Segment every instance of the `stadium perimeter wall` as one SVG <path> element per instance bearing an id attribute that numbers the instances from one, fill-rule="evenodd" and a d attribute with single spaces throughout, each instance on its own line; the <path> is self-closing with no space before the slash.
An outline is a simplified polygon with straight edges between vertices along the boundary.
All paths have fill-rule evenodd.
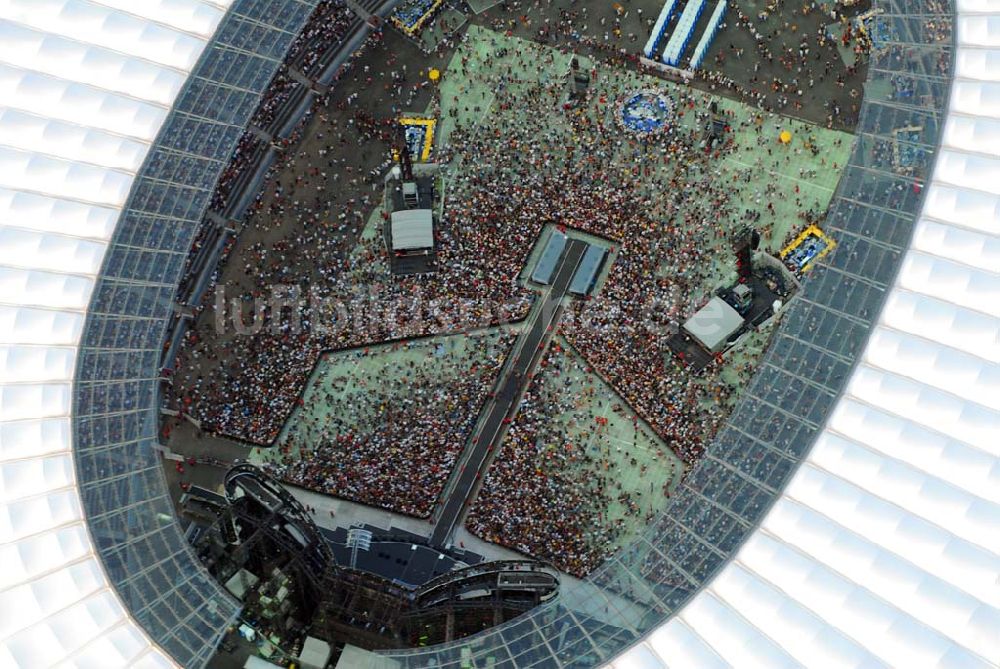
<path id="1" fill-rule="evenodd" d="M 908 245 L 941 132 L 939 124 L 947 105 L 952 56 L 952 6 L 894 0 L 876 2 L 893 33 L 873 58 L 853 152 L 837 190 L 825 227 L 838 241 L 838 250 L 816 266 L 796 303 L 790 307 L 754 379 L 703 460 L 641 538 L 593 574 L 586 585 L 563 592 L 557 601 L 502 627 L 461 642 L 435 648 L 385 653 L 409 667 L 456 667 L 492 656 L 497 665 L 590 667 L 607 660 L 680 609 L 724 565 L 756 527 L 809 450 L 859 357 Z M 158 420 L 157 364 L 182 265 L 220 173 L 285 51 L 315 2 L 237 0 L 175 104 L 132 189 L 93 296 L 77 370 L 73 420 L 78 476 L 88 523 L 108 575 L 135 618 L 162 647 L 187 668 L 204 665 L 225 625 L 236 615 L 237 606 L 200 567 L 180 534 L 154 447 Z M 923 127 L 912 143 L 913 173 L 901 177 L 883 159 L 894 128 L 916 125 Z M 599 594 L 603 589 L 631 595 L 638 605 L 621 611 Z M 891 93 L 902 81 L 913 91 L 906 101 Z M 927 31 L 929 12 L 939 29 L 932 35 Z"/>

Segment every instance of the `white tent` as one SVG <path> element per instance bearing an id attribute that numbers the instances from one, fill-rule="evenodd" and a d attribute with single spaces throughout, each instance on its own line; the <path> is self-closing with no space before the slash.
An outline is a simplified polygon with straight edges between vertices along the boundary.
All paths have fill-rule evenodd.
<path id="1" fill-rule="evenodd" d="M 430 209 L 397 210 L 391 214 L 391 246 L 393 251 L 402 251 L 433 248 L 433 217 Z"/>
<path id="2" fill-rule="evenodd" d="M 714 353 L 723 349 L 728 338 L 742 326 L 744 319 L 738 312 L 720 297 L 715 296 L 682 325 L 684 330 L 697 340 L 708 350 Z"/>

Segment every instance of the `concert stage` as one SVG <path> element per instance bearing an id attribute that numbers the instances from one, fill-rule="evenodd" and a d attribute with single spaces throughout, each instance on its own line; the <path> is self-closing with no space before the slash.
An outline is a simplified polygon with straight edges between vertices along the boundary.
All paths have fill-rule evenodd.
<path id="1" fill-rule="evenodd" d="M 740 312 L 744 320 L 743 325 L 730 335 L 717 353 L 712 353 L 682 328 L 668 340 L 668 345 L 675 356 L 693 373 L 700 373 L 714 360 L 722 358 L 747 333 L 759 328 L 774 317 L 797 291 L 799 286 L 790 272 L 781 267 L 777 260 L 756 266 L 747 284 L 751 289 L 752 299 L 748 307 L 742 307 L 733 293 L 736 286 L 716 291 L 715 295 Z M 757 262 L 770 257 L 758 254 Z"/>

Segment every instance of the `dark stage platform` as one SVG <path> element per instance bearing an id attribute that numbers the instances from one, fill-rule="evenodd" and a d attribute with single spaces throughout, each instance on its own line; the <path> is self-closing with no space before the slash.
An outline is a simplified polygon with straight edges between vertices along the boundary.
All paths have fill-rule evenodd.
<path id="1" fill-rule="evenodd" d="M 438 576 L 449 572 L 460 566 L 478 564 L 484 561 L 484 557 L 466 550 L 454 548 L 444 551 L 428 546 L 427 538 L 397 528 L 385 529 L 366 525 L 361 527 L 374 533 L 369 551 L 358 550 L 356 568 L 414 587 L 419 586 Z M 346 546 L 348 528 L 338 528 L 334 530 L 322 529 L 321 533 L 333 550 L 337 563 L 343 566 L 350 566 L 352 549 Z"/>

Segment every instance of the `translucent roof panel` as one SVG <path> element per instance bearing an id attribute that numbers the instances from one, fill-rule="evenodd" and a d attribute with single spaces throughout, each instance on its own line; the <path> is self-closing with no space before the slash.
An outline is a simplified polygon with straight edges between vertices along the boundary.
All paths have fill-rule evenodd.
<path id="1" fill-rule="evenodd" d="M 40 117 L 77 124 L 86 129 L 107 131 L 143 141 L 147 144 L 151 142 L 165 119 L 168 109 L 163 106 L 71 80 L 63 79 L 26 68 L 17 67 L 0 61 L 0 99 L 5 107 L 33 114 Z"/>
<path id="2" fill-rule="evenodd" d="M 695 667 L 663 640 L 690 638 L 695 629 L 702 645 L 731 667 L 759 666 L 761 653 L 774 653 L 775 645 L 802 667 L 1000 667 L 1000 403 L 1000 49 L 1000 4 L 993 0 L 958 1 L 955 66 L 950 99 L 935 164 L 906 254 L 858 363 L 804 461 L 755 532 L 717 576 L 667 623 L 608 665 L 622 669 L 639 656 L 648 667 Z M 782 666 L 781 656 L 768 655 L 769 666 Z"/>
<path id="3" fill-rule="evenodd" d="M 112 50 L 106 47 L 53 34 L 8 21 L 0 26 L 0 61 L 27 69 L 32 69 L 56 78 L 74 81 L 119 93 L 127 94 L 142 100 L 169 106 L 186 78 L 184 72 Z"/>
<path id="4" fill-rule="evenodd" d="M 998 663 L 998 481 L 1000 281 L 996 263 L 1000 215 L 1000 24 L 996 0 L 960 0 L 953 54 L 948 3 L 929 6 L 926 47 L 954 57 L 954 81 L 929 85 L 921 103 L 944 122 L 926 137 L 929 153 L 943 135 L 933 171 L 902 178 L 853 158 L 839 187 L 851 206 L 833 207 L 827 224 L 842 244 L 803 287 L 809 300 L 791 304 L 768 359 L 710 452 L 646 534 L 579 587 L 566 587 L 559 600 L 469 643 L 396 654 L 408 667 L 455 667 L 509 660 L 513 666 L 591 666 L 610 659 L 615 667 L 987 667 Z M 126 574 L 105 573 L 95 545 L 146 549 L 130 520 L 170 512 L 157 481 L 139 475 L 116 490 L 131 510 L 110 509 L 78 480 L 101 479 L 92 451 L 158 472 L 149 444 L 99 442 L 80 424 L 115 409 L 76 402 L 89 386 L 136 393 L 145 413 L 130 411 L 131 429 L 143 434 L 155 413 L 152 369 L 127 370 L 133 377 L 98 376 L 94 352 L 109 345 L 96 325 L 136 316 L 116 313 L 115 284 L 134 296 L 151 328 L 163 320 L 168 291 L 133 277 L 100 278 L 99 267 L 147 250 L 117 240 L 151 240 L 149 218 L 130 208 L 137 193 L 190 242 L 207 202 L 212 173 L 166 169 L 173 159 L 161 148 L 182 135 L 170 122 L 187 111 L 225 131 L 210 152 L 214 167 L 233 147 L 282 53 L 316 2 L 304 0 L 243 1 L 205 0 L 0 0 L 0 564 L 0 667 L 169 667 L 174 656 L 193 668 L 205 663 L 218 623 L 235 610 L 200 611 L 185 598 L 172 598 L 169 611 L 138 598 Z M 228 92 L 224 110 L 179 95 L 208 43 L 221 66 L 198 82 Z M 281 34 L 271 52 L 257 54 L 254 45 L 219 42 L 233 16 Z M 909 115 L 867 100 L 861 114 L 881 133 L 907 121 Z M 166 173 L 192 194 L 182 207 L 152 196 Z M 894 43 L 890 68 L 922 68 L 921 50 Z M 197 569 L 177 571 L 188 591 L 219 589 Z M 186 553 L 174 523 L 157 535 L 176 558 Z M 837 263 L 856 254 L 881 268 L 865 277 Z M 784 359 L 804 355 L 823 375 L 789 372 Z M 175 621 L 153 641 L 136 620 Z M 869 193 L 900 191 L 891 211 Z M 611 660 L 616 650 L 640 638 L 624 656 Z M 152 585 L 168 594 L 173 582 Z"/>
<path id="5" fill-rule="evenodd" d="M 228 2 L 197 0 L 147 0 L 140 2 L 69 0 L 0 0 L 0 566 L 0 667 L 170 667 L 174 663 L 132 619 L 105 574 L 86 524 L 77 486 L 71 425 L 72 391 L 84 321 L 105 254 L 133 182 L 180 89 L 224 15 Z"/>
<path id="6" fill-rule="evenodd" d="M 95 245 L 103 244 L 102 274 L 88 287 L 70 398 L 74 464 L 80 497 L 97 556 L 126 611 L 166 655 L 188 669 L 206 666 L 226 629 L 235 621 L 241 606 L 200 564 L 175 517 L 157 448 L 159 411 L 156 383 L 162 339 L 173 314 L 171 305 L 183 268 L 183 258 L 204 222 L 212 190 L 290 45 L 313 10 L 317 0 L 237 0 L 223 13 L 225 1 L 166 0 L 124 5 L 108 0 L 66 0 L 63 8 L 44 3 L 45 18 L 20 18 L 26 30 L 48 29 L 59 34 L 57 42 L 73 58 L 80 52 L 75 43 L 84 33 L 68 16 L 121 33 L 93 39 L 86 58 L 112 70 L 117 60 L 100 49 L 121 43 L 115 53 L 128 55 L 130 97 L 111 93 L 109 99 L 125 120 L 134 119 L 133 132 L 114 144 L 94 118 L 95 132 L 80 136 L 81 146 L 91 153 L 90 198 L 74 197 L 91 206 L 90 213 L 58 210 L 60 217 L 73 218 L 91 236 L 101 229 L 108 211 L 116 212 L 111 237 L 78 239 L 78 248 L 43 247 L 65 258 L 63 271 L 92 262 Z M 45 65 L 46 78 L 31 82 L 55 97 L 65 94 L 51 77 L 70 68 Z M 36 239 L 27 234 L 10 237 L 28 254 L 41 255 Z M 122 201 L 117 198 L 115 175 L 128 174 L 130 186 Z M 100 654 L 94 645 L 74 664 L 91 667 Z M 46 210 L 46 202 L 18 200 L 17 208 Z M 158 655 L 148 655 L 129 666 L 158 666 Z M 172 92 L 178 71 L 188 83 L 174 100 Z M 198 43 L 208 39 L 200 59 L 191 51 L 192 34 Z M 166 114 L 162 124 L 146 128 L 140 122 L 155 120 L 160 109 Z M 52 286 L 51 271 L 34 278 L 42 287 Z M 71 90 L 91 102 L 90 86 Z M 65 150 L 48 160 L 68 162 L 72 156 Z M 37 106 L 26 102 L 17 109 L 38 115 Z M 57 172 L 61 163 L 40 165 L 49 175 Z M 35 121 L 14 115 L 13 119 L 30 129 Z M 112 22 L 107 11 L 131 15 Z M 21 1 L 17 6 L 22 13 L 35 6 Z M 159 28 L 169 20 L 176 23 L 168 32 Z M 42 324 L 40 319 L 24 323 L 24 329 Z M 96 108 L 87 104 L 82 113 L 89 114 Z M 141 167 L 132 172 L 141 153 Z"/>
<path id="7" fill-rule="evenodd" d="M 169 27 L 105 6 L 84 0 L 5 0 L 10 19 L 30 28 L 77 41 L 82 41 L 119 52 L 138 59 L 151 61 L 179 70 L 181 74 L 191 71 L 204 47 L 206 34 L 199 36 L 180 31 L 177 26 Z"/>

